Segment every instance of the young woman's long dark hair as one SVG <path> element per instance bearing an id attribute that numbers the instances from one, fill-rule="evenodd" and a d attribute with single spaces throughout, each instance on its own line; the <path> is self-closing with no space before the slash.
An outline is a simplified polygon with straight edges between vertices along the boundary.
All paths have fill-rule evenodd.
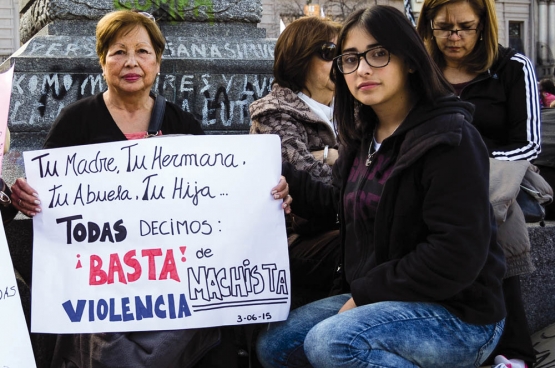
<path id="1" fill-rule="evenodd" d="M 441 72 L 431 58 L 420 37 L 405 15 L 394 7 L 382 5 L 377 5 L 370 8 L 358 10 L 350 15 L 345 21 L 338 38 L 337 46 L 341 53 L 344 47 L 344 43 L 349 31 L 357 27 L 365 30 L 375 38 L 379 44 L 404 61 L 414 72 L 409 75 L 410 88 L 419 99 L 419 103 L 428 104 L 433 104 L 437 98 L 453 93 L 451 86 L 444 78 Z M 355 100 L 349 90 L 344 77 L 339 71 L 335 61 L 332 72 L 332 77 L 336 85 L 335 90 L 334 119 L 341 143 L 349 148 L 357 148 L 364 137 L 368 137 L 372 132 L 377 122 L 376 115 L 370 106 L 366 106 Z"/>

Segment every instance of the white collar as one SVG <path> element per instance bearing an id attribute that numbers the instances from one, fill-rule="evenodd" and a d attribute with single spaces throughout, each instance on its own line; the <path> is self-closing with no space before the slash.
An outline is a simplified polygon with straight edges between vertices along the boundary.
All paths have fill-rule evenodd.
<path id="1" fill-rule="evenodd" d="M 301 92 L 296 93 L 300 99 L 301 98 L 309 107 L 314 113 L 330 126 L 333 133 L 335 134 L 335 130 L 333 124 L 333 105 L 334 101 L 331 102 L 330 107 L 315 100 Z"/>

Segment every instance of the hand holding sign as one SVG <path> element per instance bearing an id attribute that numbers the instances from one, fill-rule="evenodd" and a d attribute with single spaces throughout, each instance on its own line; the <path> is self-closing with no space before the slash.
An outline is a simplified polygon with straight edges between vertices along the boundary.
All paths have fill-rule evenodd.
<path id="1" fill-rule="evenodd" d="M 11 188 L 12 192 L 12 202 L 16 209 L 28 216 L 32 217 L 41 211 L 40 202 L 38 195 L 34 189 L 30 187 L 24 178 L 18 178 L 12 186 Z"/>

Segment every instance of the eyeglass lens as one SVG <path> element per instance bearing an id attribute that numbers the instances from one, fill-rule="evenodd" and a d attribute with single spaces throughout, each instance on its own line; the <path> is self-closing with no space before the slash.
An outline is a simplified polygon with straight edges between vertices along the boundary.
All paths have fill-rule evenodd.
<path id="1" fill-rule="evenodd" d="M 362 53 L 347 53 L 339 56 L 337 60 L 338 67 L 341 73 L 346 74 L 352 73 L 358 69 L 360 62 L 360 58 L 363 56 L 368 65 L 375 68 L 380 68 L 384 67 L 388 65 L 390 60 L 390 55 L 389 51 L 382 47 L 370 49 Z"/>
<path id="2" fill-rule="evenodd" d="M 320 49 L 320 53 L 319 53 L 322 59 L 326 61 L 332 61 L 333 59 L 336 55 L 336 45 L 331 42 L 327 42 L 323 44 L 322 45 Z"/>
<path id="3" fill-rule="evenodd" d="M 433 30 L 435 38 L 436 37 L 443 38 L 448 38 L 452 36 L 454 34 L 462 38 L 468 37 L 476 32 L 476 29 L 457 29 L 451 30 L 435 29 Z"/>

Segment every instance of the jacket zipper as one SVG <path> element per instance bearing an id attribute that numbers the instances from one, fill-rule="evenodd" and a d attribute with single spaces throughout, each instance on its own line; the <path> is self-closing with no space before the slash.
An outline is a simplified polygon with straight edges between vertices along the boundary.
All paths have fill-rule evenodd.
<path id="1" fill-rule="evenodd" d="M 490 70 L 488 70 L 487 75 L 483 75 L 477 79 L 475 79 L 471 81 L 465 86 L 462 89 L 460 93 L 459 98 L 463 99 L 462 98 L 463 93 L 465 90 L 465 89 L 471 85 L 478 83 L 493 77 Z"/>

